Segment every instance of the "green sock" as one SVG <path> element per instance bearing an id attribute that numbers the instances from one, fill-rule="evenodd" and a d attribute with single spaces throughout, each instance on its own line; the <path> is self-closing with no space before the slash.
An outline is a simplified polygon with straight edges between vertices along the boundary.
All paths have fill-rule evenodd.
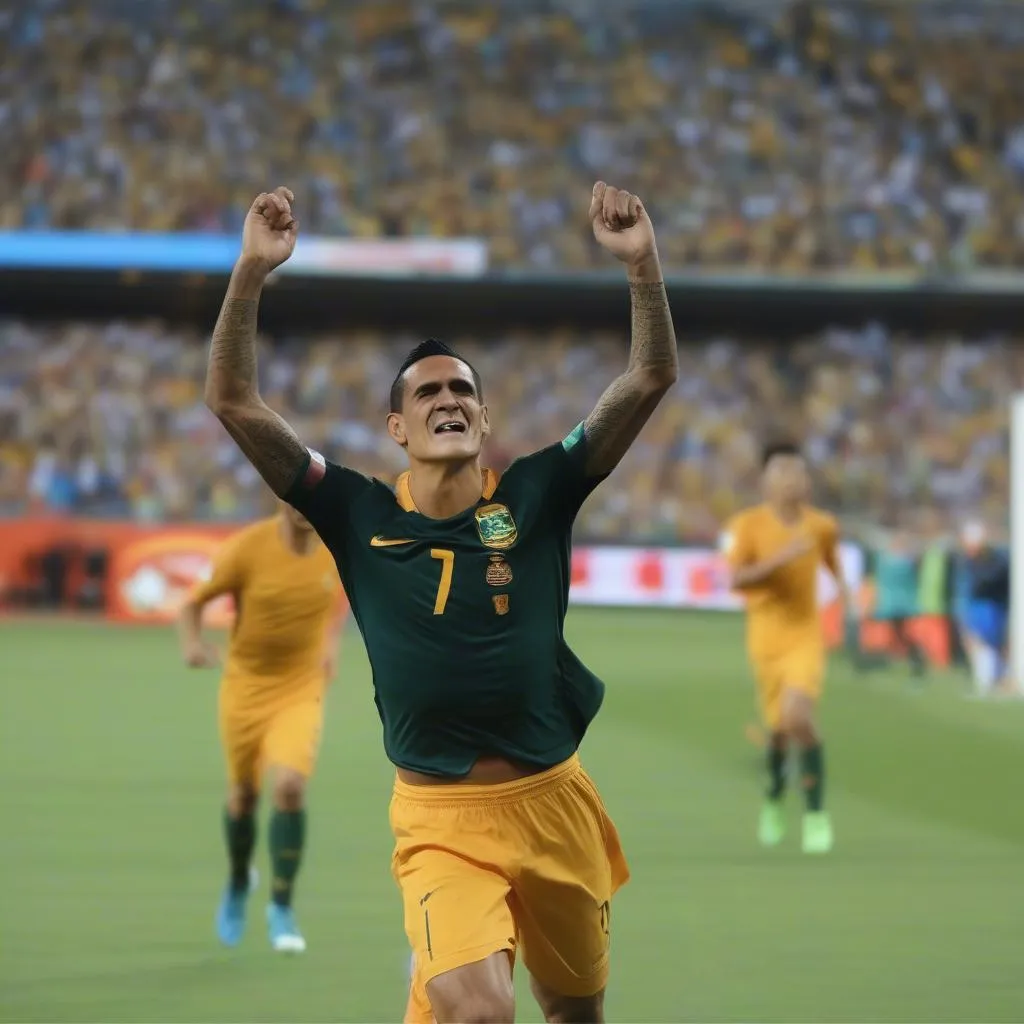
<path id="1" fill-rule="evenodd" d="M 783 747 L 770 742 L 767 753 L 767 764 L 769 775 L 769 784 L 767 794 L 769 800 L 775 801 L 781 798 L 785 789 L 785 769 L 787 757 L 787 750 Z"/>
<path id="2" fill-rule="evenodd" d="M 818 744 L 802 750 L 800 755 L 802 782 L 805 792 L 807 810 L 811 812 L 822 811 L 824 790 L 824 758 L 822 746 Z"/>
<path id="3" fill-rule="evenodd" d="M 249 882 L 250 865 L 256 839 L 255 817 L 252 813 L 237 817 L 231 817 L 225 808 L 223 822 L 230 867 L 230 886 L 233 892 L 240 893 L 248 890 Z"/>
<path id="4" fill-rule="evenodd" d="M 286 907 L 291 905 L 293 886 L 300 866 L 305 834 L 306 816 L 304 810 L 294 811 L 285 811 L 275 810 L 271 818 L 269 829 L 270 851 L 273 874 L 272 887 L 272 898 L 274 903 Z"/>

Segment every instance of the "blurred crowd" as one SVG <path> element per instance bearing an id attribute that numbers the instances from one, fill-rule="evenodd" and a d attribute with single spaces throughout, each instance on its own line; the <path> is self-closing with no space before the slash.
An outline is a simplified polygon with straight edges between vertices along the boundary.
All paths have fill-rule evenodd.
<path id="1" fill-rule="evenodd" d="M 581 268 L 604 265 L 581 224 L 594 178 L 606 178 L 642 195 L 656 221 L 663 259 L 673 267 L 769 269 L 798 273 L 843 269 L 936 271 L 1024 264 L 1024 3 L 971 0 L 808 2 L 745 0 L 345 0 L 7 0 L 0 16 L 0 227 L 235 232 L 254 193 L 284 181 L 293 186 L 305 231 L 325 235 L 485 237 L 496 267 Z"/>
<path id="2" fill-rule="evenodd" d="M 602 540 L 710 541 L 733 510 L 757 499 L 758 453 L 766 437 L 800 438 L 813 466 L 818 500 L 845 519 L 925 533 L 953 528 L 970 515 L 1004 524 L 1008 497 L 1008 419 L 1011 394 L 1024 386 L 1024 351 L 1003 338 L 906 337 L 871 324 L 858 331 L 830 330 L 783 344 L 715 337 L 681 339 L 681 378 L 623 463 L 586 504 L 578 523 L 581 536 Z M 202 402 L 206 337 L 157 322 L 31 324 L 0 320 L 0 514 L 17 514 L 42 508 L 96 516 L 132 516 L 144 520 L 247 519 L 269 509 L 270 494 Z M 268 403 L 288 418 L 306 443 L 358 469 L 392 481 L 404 465 L 404 454 L 383 432 L 388 390 L 396 368 L 418 338 L 365 332 L 261 339 L 261 388 Z M 569 331 L 503 335 L 476 341 L 448 338 L 481 372 L 496 434 L 485 460 L 500 471 L 514 458 L 560 439 L 586 415 L 607 384 L 626 366 L 627 340 L 618 334 Z"/>

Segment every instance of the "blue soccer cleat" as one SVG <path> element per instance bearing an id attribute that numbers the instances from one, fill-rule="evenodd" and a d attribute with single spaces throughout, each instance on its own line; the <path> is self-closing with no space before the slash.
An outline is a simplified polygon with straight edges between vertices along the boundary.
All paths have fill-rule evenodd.
<path id="1" fill-rule="evenodd" d="M 298 954 L 306 951 L 306 944 L 305 940 L 299 931 L 291 908 L 272 903 L 267 906 L 266 913 L 270 943 L 275 952 Z"/>
<path id="2" fill-rule="evenodd" d="M 244 934 L 246 918 L 246 907 L 249 894 L 256 888 L 258 881 L 256 869 L 251 869 L 248 889 L 241 892 L 233 892 L 230 887 L 226 888 L 218 907 L 216 918 L 216 930 L 218 938 L 223 945 L 229 947 L 237 946 Z"/>

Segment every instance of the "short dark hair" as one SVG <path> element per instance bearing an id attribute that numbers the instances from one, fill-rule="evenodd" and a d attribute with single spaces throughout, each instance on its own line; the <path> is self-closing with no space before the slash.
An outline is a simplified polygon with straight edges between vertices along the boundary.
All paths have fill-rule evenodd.
<path id="1" fill-rule="evenodd" d="M 417 361 L 434 356 L 446 356 L 456 359 L 468 367 L 471 373 L 478 400 L 482 400 L 482 384 L 478 372 L 468 361 L 443 342 L 430 337 L 417 345 L 407 356 L 401 365 L 391 385 L 389 400 L 389 412 L 401 412 L 404 393 L 404 375 Z"/>
<path id="2" fill-rule="evenodd" d="M 794 442 L 785 440 L 771 442 L 765 445 L 762 452 L 762 468 L 766 468 L 773 458 L 778 456 L 785 457 L 789 456 L 802 457 L 802 452 L 800 446 Z"/>

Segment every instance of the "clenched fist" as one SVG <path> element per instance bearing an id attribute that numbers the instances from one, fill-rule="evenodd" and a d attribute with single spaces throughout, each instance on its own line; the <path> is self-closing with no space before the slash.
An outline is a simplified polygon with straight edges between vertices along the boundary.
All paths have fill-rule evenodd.
<path id="1" fill-rule="evenodd" d="M 291 205 L 295 197 L 287 187 L 280 186 L 272 192 L 260 194 L 255 200 L 244 221 L 242 248 L 242 259 L 261 263 L 268 273 L 286 261 L 294 250 L 297 236 L 298 224 L 292 214 Z"/>
<path id="2" fill-rule="evenodd" d="M 589 214 L 595 239 L 606 249 L 632 269 L 640 269 L 657 264 L 658 257 L 653 227 L 644 207 L 638 197 L 626 191 L 617 189 L 599 181 L 594 185 Z"/>

